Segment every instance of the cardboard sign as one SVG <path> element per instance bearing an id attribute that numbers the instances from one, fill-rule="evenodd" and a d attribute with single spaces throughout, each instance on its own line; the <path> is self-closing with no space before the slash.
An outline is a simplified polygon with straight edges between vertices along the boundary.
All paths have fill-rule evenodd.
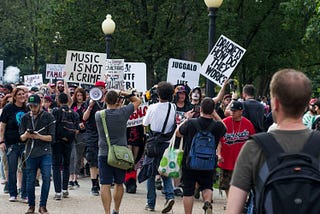
<path id="1" fill-rule="evenodd" d="M 147 86 L 146 77 L 147 79 L 146 72 L 147 74 L 146 68 L 146 64 L 144 63 L 139 63 L 129 62 L 124 64 L 125 65 L 124 70 L 124 89 L 126 90 L 134 88 L 135 89 L 139 92 L 144 92 L 147 90 Z"/>
<path id="2" fill-rule="evenodd" d="M 167 74 L 167 82 L 169 82 L 174 85 L 179 84 L 186 84 L 191 88 L 198 87 L 200 74 L 199 73 L 201 68 L 201 64 L 200 63 L 182 60 L 171 58 L 169 60 Z"/>
<path id="3" fill-rule="evenodd" d="M 105 79 L 107 89 L 113 89 L 124 90 L 124 59 L 107 59 L 106 70 L 106 81 Z"/>
<path id="4" fill-rule="evenodd" d="M 3 84 L 3 70 L 4 72 L 3 67 L 3 60 L 0 60 L 0 84 Z"/>
<path id="5" fill-rule="evenodd" d="M 147 112 L 148 107 L 147 103 L 144 103 L 140 105 L 136 111 L 135 111 L 131 114 L 127 123 L 127 127 L 131 127 L 141 125 L 144 117 L 146 114 L 146 110 Z"/>
<path id="6" fill-rule="evenodd" d="M 65 81 L 70 82 L 89 84 L 93 85 L 93 84 L 99 80 L 103 80 L 103 76 L 106 72 L 106 60 L 107 56 L 103 53 L 84 52 L 78 51 L 67 51 L 66 62 L 65 68 L 66 74 Z"/>
<path id="7" fill-rule="evenodd" d="M 200 72 L 201 74 L 218 85 L 222 86 L 224 82 L 228 79 L 240 61 L 246 51 L 246 50 L 239 45 L 234 42 L 226 37 L 222 35 L 220 37 L 210 52 L 208 56 L 202 65 Z"/>
<path id="8" fill-rule="evenodd" d="M 63 77 L 63 73 L 65 70 L 65 65 L 63 64 L 46 64 L 46 79 L 61 79 L 65 78 Z"/>
<path id="9" fill-rule="evenodd" d="M 40 88 L 40 87 L 43 83 L 43 81 L 42 74 L 36 74 L 32 75 L 24 75 L 24 85 L 28 87 L 30 90 L 32 87 L 36 87 Z"/>

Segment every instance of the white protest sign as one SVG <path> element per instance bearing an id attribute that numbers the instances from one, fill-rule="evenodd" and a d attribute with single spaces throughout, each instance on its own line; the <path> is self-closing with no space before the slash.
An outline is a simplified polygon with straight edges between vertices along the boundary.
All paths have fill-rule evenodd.
<path id="1" fill-rule="evenodd" d="M 220 37 L 210 52 L 208 56 L 202 65 L 200 72 L 201 74 L 218 85 L 222 86 L 224 82 L 228 79 L 240 61 L 246 51 L 246 50 L 239 45 L 234 42 L 226 37 L 222 35 Z"/>
<path id="2" fill-rule="evenodd" d="M 106 70 L 106 76 L 108 78 L 104 81 L 106 81 L 106 88 L 109 89 L 114 89 L 123 90 L 124 88 L 124 59 L 107 59 Z"/>
<path id="3" fill-rule="evenodd" d="M 145 115 L 146 115 L 146 110 L 147 112 L 148 107 L 147 103 L 144 103 L 142 104 L 138 107 L 136 111 L 133 112 L 130 116 L 128 121 L 127 122 L 127 127 L 131 127 L 141 125 L 142 123 L 142 121 Z"/>
<path id="4" fill-rule="evenodd" d="M 46 64 L 46 79 L 63 79 L 63 73 L 65 70 L 65 64 Z"/>
<path id="5" fill-rule="evenodd" d="M 30 90 L 33 87 L 37 87 L 39 88 L 43 83 L 43 81 L 42 74 L 34 74 L 32 75 L 24 75 L 24 85 L 28 87 Z"/>
<path id="6" fill-rule="evenodd" d="M 103 76 L 106 72 L 106 60 L 107 56 L 103 53 L 84 52 L 78 51 L 67 51 L 66 61 L 65 68 L 66 74 L 65 79 L 67 82 L 71 82 L 89 84 L 95 84 L 99 80 L 104 79 Z"/>
<path id="7" fill-rule="evenodd" d="M 3 84 L 3 60 L 0 60 L 0 84 Z"/>
<path id="8" fill-rule="evenodd" d="M 200 63 L 182 60 L 171 58 L 169 60 L 167 74 L 167 82 L 169 82 L 174 85 L 179 84 L 186 84 L 191 88 L 193 88 L 199 85 L 199 78 L 200 76 L 199 71 L 201 67 Z"/>
<path id="9" fill-rule="evenodd" d="M 144 92 L 147 90 L 146 77 L 147 77 L 146 74 L 147 73 L 146 69 L 146 65 L 147 64 L 143 63 L 128 62 L 123 65 L 125 65 L 124 70 L 124 89 L 127 90 L 131 88 L 135 88 L 138 92 Z"/>

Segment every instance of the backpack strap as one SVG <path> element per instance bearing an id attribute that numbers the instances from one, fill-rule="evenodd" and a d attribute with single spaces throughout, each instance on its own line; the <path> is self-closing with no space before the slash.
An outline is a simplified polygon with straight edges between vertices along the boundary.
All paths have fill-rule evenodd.
<path id="1" fill-rule="evenodd" d="M 201 131 L 209 131 L 211 132 L 215 126 L 215 124 L 216 124 L 213 120 L 206 129 L 202 129 L 199 123 L 198 118 L 195 118 L 190 120 L 192 125 L 195 127 L 198 132 Z"/>
<path id="2" fill-rule="evenodd" d="M 258 133 L 251 136 L 249 137 L 252 139 L 259 145 L 267 159 L 269 159 L 271 156 L 279 154 L 284 152 L 283 148 L 281 146 L 276 140 L 271 133 Z"/>
<path id="3" fill-rule="evenodd" d="M 302 150 L 301 151 L 301 152 L 306 153 L 316 158 L 318 158 L 318 157 L 320 153 L 320 132 L 318 131 L 313 131 L 310 136 L 306 144 L 304 145 Z"/>

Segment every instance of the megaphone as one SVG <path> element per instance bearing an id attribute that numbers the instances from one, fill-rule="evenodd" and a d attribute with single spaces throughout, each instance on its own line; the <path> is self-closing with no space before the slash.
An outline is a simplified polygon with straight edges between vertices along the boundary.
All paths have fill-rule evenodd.
<path id="1" fill-rule="evenodd" d="M 97 87 L 92 87 L 94 88 L 90 89 L 89 94 L 90 98 L 95 101 L 98 101 L 102 98 L 103 94 L 102 90 L 101 89 Z"/>

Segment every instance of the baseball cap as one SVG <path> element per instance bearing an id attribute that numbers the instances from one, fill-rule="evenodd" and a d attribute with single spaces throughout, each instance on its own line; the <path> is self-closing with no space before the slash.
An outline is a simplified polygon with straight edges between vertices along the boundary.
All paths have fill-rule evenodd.
<path id="1" fill-rule="evenodd" d="M 39 105 L 41 101 L 40 97 L 36 94 L 32 94 L 34 95 L 30 95 L 28 98 L 28 103 L 27 101 L 28 105 Z"/>
<path id="2" fill-rule="evenodd" d="M 243 103 L 239 101 L 234 101 L 231 103 L 230 110 L 232 111 L 239 110 L 243 110 Z"/>
<path id="3" fill-rule="evenodd" d="M 52 102 L 52 100 L 51 96 L 44 96 L 44 100 L 50 102 Z"/>
<path id="4" fill-rule="evenodd" d="M 36 92 L 39 91 L 38 87 L 35 86 L 31 88 L 30 91 Z"/>
<path id="5" fill-rule="evenodd" d="M 182 85 L 178 86 L 177 86 L 176 90 L 177 88 L 177 92 L 175 93 L 179 93 L 186 92 L 185 86 L 180 86 Z"/>
<path id="6" fill-rule="evenodd" d="M 99 87 L 105 87 L 105 82 L 103 81 L 97 81 L 94 86 Z"/>

